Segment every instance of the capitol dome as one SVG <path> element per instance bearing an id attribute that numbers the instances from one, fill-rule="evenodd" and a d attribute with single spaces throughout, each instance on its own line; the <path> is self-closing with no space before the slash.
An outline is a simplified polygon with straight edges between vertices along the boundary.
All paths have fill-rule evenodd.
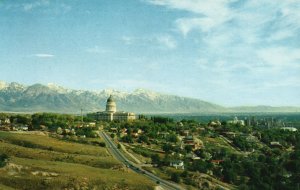
<path id="1" fill-rule="evenodd" d="M 115 113 L 116 111 L 116 104 L 112 97 L 112 95 L 109 95 L 111 96 L 107 99 L 106 110 L 107 112 L 111 112 Z"/>

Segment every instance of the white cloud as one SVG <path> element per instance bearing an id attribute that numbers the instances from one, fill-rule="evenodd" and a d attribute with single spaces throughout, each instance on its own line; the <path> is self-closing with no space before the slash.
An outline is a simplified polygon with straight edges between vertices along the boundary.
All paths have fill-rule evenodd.
<path id="1" fill-rule="evenodd" d="M 196 29 L 201 30 L 205 32 L 212 28 L 215 24 L 213 20 L 209 18 L 181 18 L 176 20 L 176 25 L 177 27 L 185 37 L 186 37 L 188 33 L 192 30 Z"/>
<path id="2" fill-rule="evenodd" d="M 23 7 L 24 11 L 30 11 L 36 8 L 49 5 L 49 0 L 39 0 L 37 1 L 36 1 L 32 3 L 27 3 L 23 4 Z"/>
<path id="3" fill-rule="evenodd" d="M 267 40 L 273 42 L 271 41 L 276 41 L 283 40 L 290 37 L 294 36 L 294 33 L 290 30 L 280 30 L 282 31 L 278 31 L 272 34 L 271 35 Z"/>
<path id="4" fill-rule="evenodd" d="M 130 45 L 134 43 L 135 39 L 135 38 L 128 36 L 124 36 L 120 39 L 127 45 Z"/>
<path id="5" fill-rule="evenodd" d="M 182 10 L 204 15 L 207 16 L 211 17 L 226 16 L 228 12 L 228 8 L 226 5 L 231 2 L 233 2 L 236 0 L 205 0 L 207 1 L 201 0 L 152 0 L 147 1 L 149 2 L 156 5 L 165 6 L 174 9 Z"/>
<path id="6" fill-rule="evenodd" d="M 268 48 L 262 49 L 257 52 L 259 58 L 261 58 L 267 65 L 275 67 L 288 67 L 290 68 L 295 66 L 298 67 L 300 66 L 300 49 L 294 49 L 283 47 L 272 47 Z"/>
<path id="7" fill-rule="evenodd" d="M 109 53 L 110 51 L 105 48 L 100 47 L 96 45 L 97 46 L 95 46 L 91 48 L 87 48 L 85 51 L 89 53 L 102 54 Z"/>
<path id="8" fill-rule="evenodd" d="M 231 19 L 232 13 L 228 6 L 230 2 L 234 2 L 234 0 L 216 0 L 212 1 L 194 0 L 149 0 L 149 2 L 156 5 L 165 6 L 172 9 L 176 9 L 190 12 L 195 14 L 195 17 L 189 18 L 180 18 L 176 20 L 176 25 L 185 37 L 191 30 L 196 29 L 201 30 L 206 32 L 219 25 Z"/>
<path id="9" fill-rule="evenodd" d="M 148 46 L 150 44 L 157 46 L 158 44 L 160 49 L 162 47 L 169 49 L 173 49 L 177 47 L 177 43 L 175 39 L 170 35 L 165 34 L 167 35 L 161 34 L 163 35 L 157 35 L 145 37 L 138 37 L 124 36 L 120 39 L 125 43 L 123 44 L 130 45 L 138 44 L 141 45 L 146 45 Z"/>
<path id="10" fill-rule="evenodd" d="M 34 54 L 33 56 L 40 58 L 51 58 L 55 56 L 53 54 L 49 54 L 41 53 L 39 54 Z"/>
<path id="11" fill-rule="evenodd" d="M 300 3 L 298 0 L 280 1 L 282 0 L 260 1 L 252 1 L 238 2 L 241 4 L 235 8 L 233 5 L 237 0 L 157 0 L 148 0 L 149 3 L 160 6 L 164 6 L 170 9 L 173 9 L 190 12 L 194 15 L 178 18 L 175 21 L 176 28 L 186 37 L 190 31 L 195 30 L 202 33 L 207 34 L 215 33 L 217 37 L 227 32 L 229 39 L 231 34 L 240 39 L 240 43 L 256 43 L 262 41 L 268 40 L 268 42 L 273 42 L 293 36 L 298 33 L 297 31 L 300 27 L 299 23 L 300 17 L 300 10 L 299 12 Z M 268 37 L 264 38 L 262 33 L 267 31 Z M 265 28 L 271 23 L 270 28 Z M 209 41 L 214 41 L 214 36 Z"/>
<path id="12" fill-rule="evenodd" d="M 64 14 L 70 11 L 72 8 L 70 5 L 63 3 L 59 1 L 41 0 L 33 0 L 30 2 L 26 1 L 20 2 L 22 1 L 15 1 L 11 3 L 7 3 L 2 6 L 3 7 L 7 10 L 12 10 L 23 11 L 29 13 L 33 11 L 38 10 L 43 13 L 59 15 L 60 14 Z M 0 9 L 1 7 L 1 2 L 0 4 Z"/>
<path id="13" fill-rule="evenodd" d="M 158 43 L 170 49 L 173 49 L 177 47 L 177 43 L 171 36 L 167 35 L 163 35 L 161 36 L 157 36 L 156 41 L 157 39 Z"/>

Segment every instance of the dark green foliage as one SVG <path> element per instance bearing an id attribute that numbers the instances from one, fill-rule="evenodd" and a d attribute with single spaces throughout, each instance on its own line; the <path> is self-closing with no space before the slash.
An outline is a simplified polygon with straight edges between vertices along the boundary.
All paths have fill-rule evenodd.
<path id="1" fill-rule="evenodd" d="M 113 140 L 115 138 L 115 134 L 113 133 L 110 135 Z"/>
<path id="2" fill-rule="evenodd" d="M 76 134 L 80 136 L 81 136 L 85 135 L 86 137 L 93 138 L 97 137 L 97 135 L 94 130 L 96 129 L 94 129 L 89 127 L 85 127 L 83 128 L 79 128 L 76 130 Z"/>
<path id="3" fill-rule="evenodd" d="M 157 116 L 153 116 L 155 117 L 151 117 L 151 120 L 155 123 L 165 124 L 169 122 L 173 122 L 174 120 L 170 118 Z"/>
<path id="4" fill-rule="evenodd" d="M 152 164 L 155 164 L 159 166 L 161 164 L 161 160 L 158 154 L 152 154 L 151 157 Z"/>
<path id="5" fill-rule="evenodd" d="M 180 175 L 177 173 L 172 173 L 171 176 L 171 180 L 177 183 L 181 182 L 180 181 Z"/>
<path id="6" fill-rule="evenodd" d="M 255 149 L 255 144 L 246 140 L 246 138 L 242 136 L 237 136 L 239 137 L 235 137 L 233 140 L 234 145 L 235 145 L 241 149 L 243 151 L 251 151 L 254 147 Z"/>
<path id="7" fill-rule="evenodd" d="M 145 135 L 141 135 L 141 137 L 140 135 L 137 141 L 140 143 L 145 142 L 143 143 L 148 143 L 149 142 L 148 138 L 149 137 Z"/>
<path id="8" fill-rule="evenodd" d="M 166 151 L 164 152 L 169 153 L 174 150 L 174 146 L 172 146 L 172 144 L 167 143 L 162 146 L 163 151 Z"/>
<path id="9" fill-rule="evenodd" d="M 184 148 L 188 154 L 189 153 L 192 151 L 192 146 L 185 146 Z"/>
<path id="10" fill-rule="evenodd" d="M 118 142 L 117 147 L 119 149 L 121 149 L 121 146 Z"/>
<path id="11" fill-rule="evenodd" d="M 5 166 L 6 165 L 6 161 L 8 158 L 9 157 L 5 154 L 0 154 L 0 168 Z"/>
<path id="12" fill-rule="evenodd" d="M 128 143 L 133 143 L 133 140 L 131 135 L 127 135 L 123 137 L 122 136 L 122 141 Z"/>
<path id="13" fill-rule="evenodd" d="M 192 165 L 190 165 L 189 170 L 194 171 L 198 171 L 204 173 L 208 172 L 207 171 L 212 169 L 213 167 L 213 166 L 209 161 L 197 160 L 193 162 L 192 161 Z"/>
<path id="14" fill-rule="evenodd" d="M 170 142 L 175 143 L 179 140 L 178 139 L 176 134 L 171 134 L 167 136 L 167 141 Z"/>
<path id="15" fill-rule="evenodd" d="M 40 129 L 40 126 L 43 125 L 47 127 L 51 131 L 55 131 L 58 127 L 65 128 L 74 124 L 75 121 L 80 121 L 81 118 L 80 117 L 76 117 L 72 115 L 63 114 L 47 113 L 36 113 L 38 114 L 33 114 L 31 117 L 33 129 Z"/>
<path id="16" fill-rule="evenodd" d="M 31 123 L 31 116 L 29 115 L 22 115 L 18 114 L 20 115 L 11 115 L 10 118 L 11 123 L 22 124 L 26 125 L 30 125 Z"/>
<path id="17" fill-rule="evenodd" d="M 140 154 L 145 157 L 151 157 L 151 159 L 154 153 L 153 152 L 148 150 L 144 148 L 138 147 L 136 147 L 132 149 L 134 152 Z"/>

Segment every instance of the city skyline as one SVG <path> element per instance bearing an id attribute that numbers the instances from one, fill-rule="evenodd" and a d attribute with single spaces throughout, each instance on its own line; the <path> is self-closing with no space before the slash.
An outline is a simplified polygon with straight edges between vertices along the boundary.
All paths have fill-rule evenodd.
<path id="1" fill-rule="evenodd" d="M 8 82 L 17 82 L 25 84 L 43 83 L 41 84 L 54 83 L 71 89 L 98 90 L 110 88 L 125 91 L 132 91 L 137 88 L 143 88 L 159 92 L 195 98 L 227 106 L 250 105 L 292 106 L 300 106 L 300 43 L 299 27 L 300 13 L 300 2 L 296 0 L 282 1 L 265 0 L 261 1 L 248 1 L 228 0 L 214 1 L 188 0 L 184 1 L 176 0 L 153 0 L 103 1 L 64 0 L 60 1 L 42 0 L 13 1 L 1 0 L 0 5 L 0 76 L 0 80 Z"/>

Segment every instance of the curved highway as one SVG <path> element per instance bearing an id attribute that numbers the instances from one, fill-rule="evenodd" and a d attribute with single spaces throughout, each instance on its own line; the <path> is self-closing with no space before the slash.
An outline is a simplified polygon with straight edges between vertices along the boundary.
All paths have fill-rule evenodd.
<path id="1" fill-rule="evenodd" d="M 127 159 L 123 154 L 124 153 L 120 152 L 116 145 L 107 134 L 103 131 L 101 131 L 100 134 L 101 138 L 102 137 L 106 143 L 107 147 L 115 158 L 122 162 L 124 164 L 129 168 L 135 172 L 139 174 L 141 174 L 147 177 L 162 187 L 163 189 L 168 190 L 183 190 L 183 188 L 177 184 L 164 180 L 145 170 L 141 168 L 132 162 Z"/>

